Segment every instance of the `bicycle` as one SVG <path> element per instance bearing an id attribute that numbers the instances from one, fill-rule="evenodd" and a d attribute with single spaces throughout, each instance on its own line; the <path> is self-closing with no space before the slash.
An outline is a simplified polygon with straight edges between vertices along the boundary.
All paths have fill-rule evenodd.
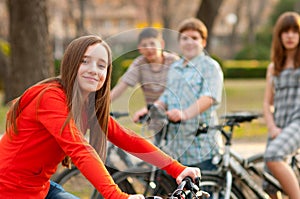
<path id="1" fill-rule="evenodd" d="M 52 180 L 59 184 L 63 186 L 66 191 L 72 193 L 81 197 L 82 199 L 87 198 L 102 198 L 95 188 L 93 186 L 81 173 L 76 166 L 72 165 L 70 169 L 65 169 L 53 177 Z M 111 154 L 118 155 L 118 164 L 122 163 L 124 166 L 129 168 L 133 166 L 134 164 L 127 153 L 121 149 L 110 143 L 107 150 L 107 156 L 106 167 L 110 174 L 117 173 L 120 169 L 117 164 L 116 166 L 111 158 Z M 110 115 L 117 119 L 123 117 L 127 117 L 129 114 L 126 112 L 111 112 Z"/>
<path id="2" fill-rule="evenodd" d="M 169 194 L 171 195 L 167 198 L 170 199 L 204 199 L 209 197 L 209 194 L 206 192 L 200 189 L 200 178 L 196 178 L 194 183 L 190 177 L 185 177 L 182 181 L 172 193 Z M 163 199 L 162 197 L 158 196 L 147 196 L 149 197 L 145 197 L 145 199 Z"/>
<path id="3" fill-rule="evenodd" d="M 123 191 L 130 194 L 142 194 L 145 196 L 157 195 L 163 198 L 168 198 L 170 192 L 177 186 L 175 179 L 170 176 L 164 171 L 159 169 L 155 166 L 143 162 L 135 167 L 121 172 L 114 173 L 112 176 L 116 184 L 118 184 L 119 188 Z M 148 106 L 148 113 L 145 117 L 147 121 L 152 118 L 159 119 L 164 125 L 160 133 L 161 133 L 160 138 L 156 144 L 160 149 L 164 144 L 164 143 L 168 129 L 168 125 L 170 122 L 167 117 L 164 111 L 160 110 L 157 106 Z"/>
<path id="4" fill-rule="evenodd" d="M 228 115 L 223 117 L 225 120 L 224 124 L 210 127 L 204 126 L 201 130 L 206 133 L 209 128 L 218 129 L 222 134 L 225 139 L 225 150 L 219 162 L 217 163 L 218 169 L 217 171 L 203 171 L 202 174 L 201 189 L 210 193 L 212 198 L 233 199 L 254 198 L 265 199 L 270 197 L 263 189 L 260 183 L 264 180 L 274 187 L 282 193 L 284 192 L 276 179 L 262 168 L 263 158 L 263 154 L 259 154 L 246 158 L 241 157 L 239 154 L 234 152 L 231 148 L 231 143 L 234 127 L 239 126 L 240 123 L 248 121 L 249 122 L 261 116 L 258 114 L 246 112 L 243 113 L 237 113 Z M 298 175 L 300 170 L 299 154 L 296 154 L 291 157 L 291 166 Z M 229 130 L 224 130 L 227 126 Z M 299 175 L 298 176 L 298 180 L 300 181 Z"/>
<path id="5" fill-rule="evenodd" d="M 261 116 L 261 114 L 259 114 L 248 112 L 242 112 L 221 116 L 226 122 L 222 125 L 218 125 L 213 127 L 201 126 L 198 130 L 197 134 L 206 133 L 209 128 L 214 128 L 220 130 L 225 139 L 225 151 L 217 163 L 218 169 L 217 171 L 202 171 L 202 176 L 201 189 L 209 192 L 213 198 L 239 199 L 248 198 L 268 198 L 268 194 L 262 189 L 262 185 L 259 184 L 263 179 L 280 190 L 282 192 L 279 184 L 275 178 L 269 174 L 262 168 L 263 163 L 263 153 L 254 155 L 248 158 L 244 158 L 240 155 L 231 149 L 231 144 L 234 127 L 239 126 L 240 123 L 249 122 Z M 175 181 L 163 171 L 159 170 L 155 167 L 150 168 L 148 167 L 129 168 L 126 172 L 118 172 L 113 175 L 115 181 L 123 191 L 133 194 L 137 193 L 141 193 L 145 195 L 151 195 L 156 194 L 165 197 L 168 192 L 175 186 Z M 293 155 L 292 160 L 292 165 L 296 172 L 300 172 L 300 159 Z M 131 183 L 130 186 L 123 187 L 124 182 Z M 229 131 L 225 131 L 225 127 L 229 127 Z M 250 189 L 250 194 L 248 189 Z"/>

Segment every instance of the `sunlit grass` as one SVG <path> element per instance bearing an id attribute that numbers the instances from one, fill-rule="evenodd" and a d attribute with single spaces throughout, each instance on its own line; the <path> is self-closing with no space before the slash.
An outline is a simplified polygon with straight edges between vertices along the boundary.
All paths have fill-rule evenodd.
<path id="1" fill-rule="evenodd" d="M 219 110 L 219 115 L 225 114 L 229 112 L 242 111 L 251 111 L 258 112 L 262 113 L 262 106 L 264 91 L 265 81 L 262 79 L 246 79 L 236 79 L 232 80 L 228 79 L 230 80 L 225 80 L 225 89 L 223 93 L 223 101 Z M 141 91 L 138 87 L 136 88 L 131 88 L 127 89 L 123 95 L 118 99 L 112 103 L 111 108 L 112 111 L 129 112 L 130 116 L 123 118 L 119 118 L 118 121 L 126 127 L 140 133 L 142 128 L 141 124 L 135 124 L 131 119 L 134 113 L 141 108 L 145 106 L 144 98 Z M 261 118 L 250 123 L 245 123 L 240 126 L 242 127 L 236 128 L 234 138 L 254 138 L 265 137 L 267 130 L 263 119 Z M 2 105 L 2 102 L 0 108 L 0 133 L 3 133 L 5 130 L 5 124 L 6 114 L 8 107 Z M 3 98 L 3 94 L 1 92 L 0 97 L 1 103 Z"/>
<path id="2" fill-rule="evenodd" d="M 250 111 L 260 113 L 262 113 L 262 108 L 264 92 L 265 83 L 265 79 L 226 79 L 225 82 L 223 94 L 223 101 L 218 111 L 219 115 L 223 115 L 230 112 L 245 111 Z M 141 108 L 145 105 L 141 90 L 138 88 L 130 88 L 118 99 L 112 104 L 112 111 L 125 111 L 130 113 L 130 117 L 132 117 L 135 111 Z M 256 139 L 265 138 L 267 130 L 263 118 L 261 118 L 249 123 L 244 123 L 240 125 L 242 126 L 236 128 L 234 134 L 234 138 L 238 139 L 243 138 L 249 139 L 251 138 Z M 136 131 L 140 133 L 141 125 L 135 124 L 132 122 L 130 118 L 126 118 L 118 120 L 127 127 Z"/>

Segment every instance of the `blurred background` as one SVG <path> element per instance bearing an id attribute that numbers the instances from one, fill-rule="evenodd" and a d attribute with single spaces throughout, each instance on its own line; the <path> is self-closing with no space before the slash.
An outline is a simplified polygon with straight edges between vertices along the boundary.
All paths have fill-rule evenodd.
<path id="1" fill-rule="evenodd" d="M 65 48 L 71 40 L 79 36 L 89 34 L 96 34 L 101 36 L 111 45 L 114 55 L 112 87 L 117 82 L 120 76 L 124 73 L 131 62 L 138 54 L 136 50 L 136 40 L 140 29 L 151 26 L 162 29 L 167 45 L 166 49 L 177 52 L 176 45 L 176 32 L 178 24 L 184 19 L 190 17 L 197 17 L 205 23 L 209 32 L 207 52 L 221 64 L 225 77 L 224 102 L 222 112 L 248 109 L 261 112 L 264 86 L 265 71 L 269 62 L 272 28 L 278 16 L 284 11 L 300 11 L 300 0 L 294 0 L 29 0 L 0 0 L 0 98 L 1 102 L 0 115 L 0 133 L 4 132 L 5 114 L 8 107 L 6 103 L 20 95 L 27 88 L 42 79 L 59 74 L 59 64 Z M 120 109 L 124 104 L 115 104 L 116 109 Z M 128 99 L 122 98 L 118 101 L 126 100 L 130 103 Z"/>

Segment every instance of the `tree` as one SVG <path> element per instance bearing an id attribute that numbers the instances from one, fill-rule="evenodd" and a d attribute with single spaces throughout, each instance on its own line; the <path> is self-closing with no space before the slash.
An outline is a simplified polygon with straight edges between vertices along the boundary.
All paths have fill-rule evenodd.
<path id="1" fill-rule="evenodd" d="M 196 14 L 196 17 L 202 21 L 203 21 L 207 28 L 209 33 L 211 33 L 215 19 L 218 14 L 219 9 L 223 1 L 224 0 L 202 0 L 201 4 L 199 6 L 198 10 Z M 209 50 L 209 39 L 206 48 Z"/>
<path id="2" fill-rule="evenodd" d="M 48 21 L 46 11 L 46 0 L 7 0 L 10 20 L 10 25 L 9 29 L 10 33 L 9 37 L 11 50 L 10 64 L 7 71 L 7 77 L 5 81 L 5 103 L 20 95 L 26 88 L 39 81 L 50 76 L 54 75 L 54 64 L 48 30 Z"/>

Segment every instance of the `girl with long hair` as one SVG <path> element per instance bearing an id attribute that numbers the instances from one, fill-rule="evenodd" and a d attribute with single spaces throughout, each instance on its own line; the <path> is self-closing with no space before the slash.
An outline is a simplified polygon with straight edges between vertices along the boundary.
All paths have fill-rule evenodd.
<path id="1" fill-rule="evenodd" d="M 272 62 L 268 65 L 266 80 L 266 86 L 264 100 L 264 113 L 269 133 L 269 139 L 265 154 L 265 159 L 267 167 L 278 181 L 279 181 L 283 189 L 290 199 L 300 199 L 300 191 L 298 182 L 296 177 L 292 170 L 284 160 L 287 155 L 291 154 L 300 148 L 300 17 L 298 13 L 294 12 L 284 12 L 278 19 L 274 28 L 271 52 L 271 58 Z"/>
<path id="2" fill-rule="evenodd" d="M 66 166 L 70 165 L 71 161 L 105 198 L 117 199 L 130 198 L 145 198 L 141 195 L 128 195 L 122 192 L 113 181 L 105 166 L 106 143 L 107 139 L 118 146 L 140 158 L 165 170 L 179 182 L 187 175 L 193 178 L 201 176 L 198 168 L 185 167 L 174 160 L 150 143 L 133 132 L 120 126 L 109 114 L 110 94 L 110 85 L 112 66 L 112 58 L 110 48 L 100 37 L 91 35 L 78 38 L 72 41 L 66 49 L 61 65 L 60 76 L 44 80 L 29 88 L 18 98 L 14 101 L 7 115 L 6 132 L 0 140 L 0 198 L 45 198 L 49 199 L 58 198 L 65 199 L 78 198 L 66 192 L 58 185 L 49 179 L 55 172 L 60 161 Z M 86 135 L 90 138 L 88 142 Z"/>

